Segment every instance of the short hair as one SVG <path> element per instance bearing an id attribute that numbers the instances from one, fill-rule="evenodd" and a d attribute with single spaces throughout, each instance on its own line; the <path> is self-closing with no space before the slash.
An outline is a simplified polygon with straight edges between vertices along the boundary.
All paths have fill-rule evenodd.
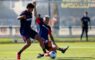
<path id="1" fill-rule="evenodd" d="M 34 8 L 35 7 L 32 3 L 28 3 L 26 8 Z"/>
<path id="2" fill-rule="evenodd" d="M 38 14 L 39 17 L 41 17 L 41 14 Z"/>
<path id="3" fill-rule="evenodd" d="M 85 11 L 86 14 L 89 14 L 87 13 L 89 12 Z"/>

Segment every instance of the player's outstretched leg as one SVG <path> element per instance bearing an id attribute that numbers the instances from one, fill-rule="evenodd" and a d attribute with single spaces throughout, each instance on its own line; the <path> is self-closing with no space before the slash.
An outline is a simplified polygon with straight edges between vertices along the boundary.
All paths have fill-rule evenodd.
<path id="1" fill-rule="evenodd" d="M 56 50 L 62 51 L 60 52 L 64 53 L 68 50 L 69 46 L 65 47 L 67 48 L 59 48 Z"/>
<path id="2" fill-rule="evenodd" d="M 17 54 L 17 60 L 20 60 L 21 58 L 21 53 L 31 45 L 31 42 L 29 38 L 28 40 L 27 38 L 26 43 L 23 47 Z"/>
<path id="3" fill-rule="evenodd" d="M 37 34 L 35 37 L 35 39 L 39 42 L 42 49 L 45 54 L 46 52 L 46 48 L 45 50 L 44 41 L 43 43 L 44 39 L 42 38 Z"/>
<path id="4" fill-rule="evenodd" d="M 44 54 L 39 53 L 37 57 L 38 58 L 44 57 Z"/>

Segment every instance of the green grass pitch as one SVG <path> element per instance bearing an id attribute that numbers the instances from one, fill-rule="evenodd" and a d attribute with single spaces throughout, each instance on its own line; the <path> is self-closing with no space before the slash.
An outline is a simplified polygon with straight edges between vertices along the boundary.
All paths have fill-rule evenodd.
<path id="1" fill-rule="evenodd" d="M 64 42 L 58 43 L 57 41 L 58 46 L 62 47 L 66 47 L 68 44 L 70 46 L 66 53 L 64 54 L 62 54 L 62 53 L 58 51 L 57 54 L 57 56 L 55 60 L 95 60 L 95 42 Z M 21 43 L 17 44 L 19 43 L 15 44 L 17 43 L 13 44 L 0 44 L 0 60 L 16 60 L 16 54 L 18 50 L 19 52 L 19 49 L 25 44 Z M 32 47 L 29 47 L 26 51 L 22 53 L 22 58 L 21 56 L 22 59 L 20 60 L 52 60 L 48 57 L 44 57 L 40 59 L 38 59 L 36 58 L 37 54 L 42 52 L 42 51 L 38 43 L 34 43 L 30 46 Z"/>

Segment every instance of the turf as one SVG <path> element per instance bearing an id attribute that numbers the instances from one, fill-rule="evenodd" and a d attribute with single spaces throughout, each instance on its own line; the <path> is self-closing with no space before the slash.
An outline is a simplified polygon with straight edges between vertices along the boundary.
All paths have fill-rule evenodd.
<path id="1" fill-rule="evenodd" d="M 81 41 L 79 37 L 74 38 L 76 37 L 71 38 L 73 37 L 69 38 L 66 38 L 62 37 L 60 38 L 54 38 L 56 42 L 65 42 L 63 41 L 72 42 L 79 42 L 80 41 L 85 42 L 86 40 L 84 37 Z M 14 38 L 10 37 L 12 38 L 0 38 L 0 44 L 12 43 L 16 42 L 14 41 L 17 40 L 17 42 L 23 42 L 22 38 L 17 37 L 19 38 L 15 37 L 17 38 L 12 37 Z M 95 37 L 89 37 L 89 39 L 87 39 L 91 42 L 92 40 L 94 42 L 95 41 Z M 36 40 L 35 42 L 37 42 Z"/>
<path id="2" fill-rule="evenodd" d="M 70 47 L 66 53 L 64 54 L 62 54 L 62 53 L 58 51 L 57 54 L 57 58 L 54 60 L 95 60 L 95 42 L 60 42 L 62 43 L 58 43 L 57 42 L 58 46 L 62 47 L 66 47 L 68 44 Z M 16 54 L 19 49 L 25 44 L 21 43 L 17 44 L 19 43 L 15 44 L 0 44 L 0 60 L 16 60 Z M 42 52 L 42 51 L 38 43 L 34 43 L 30 46 L 32 47 L 30 47 L 23 53 L 21 58 L 23 58 L 20 60 L 52 60 L 48 57 L 46 57 L 39 59 L 36 58 L 37 54 Z"/>

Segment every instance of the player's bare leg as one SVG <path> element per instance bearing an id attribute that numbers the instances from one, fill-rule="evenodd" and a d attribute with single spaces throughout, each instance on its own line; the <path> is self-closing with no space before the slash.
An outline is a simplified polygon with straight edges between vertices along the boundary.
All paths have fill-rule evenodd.
<path id="1" fill-rule="evenodd" d="M 69 47 L 68 45 L 66 48 L 57 48 L 57 50 L 62 51 L 60 52 L 65 53 Z"/>
<path id="2" fill-rule="evenodd" d="M 45 39 L 41 38 L 38 34 L 35 36 L 36 41 L 37 39 L 40 44 L 41 48 L 42 48 L 44 53 L 46 53 L 46 52 L 43 40 Z"/>
<path id="3" fill-rule="evenodd" d="M 65 53 L 69 47 L 68 45 L 66 48 L 57 48 L 57 50 L 62 51 L 60 52 Z M 46 56 L 50 56 L 48 55 L 49 53 L 48 52 L 44 54 L 39 53 L 37 57 L 38 58 L 40 58 Z M 50 51 L 49 50 L 49 52 L 50 52 Z"/>
<path id="4" fill-rule="evenodd" d="M 69 47 L 68 45 L 66 48 L 60 48 L 57 46 L 51 43 L 53 42 L 49 41 L 48 45 L 49 44 L 48 46 L 50 47 L 48 51 L 49 52 L 47 52 L 44 54 L 39 53 L 37 57 L 38 58 L 39 58 L 46 56 L 50 56 L 48 55 L 50 51 L 54 51 L 58 50 L 62 52 L 63 53 L 65 53 Z"/>
<path id="5" fill-rule="evenodd" d="M 56 46 L 58 45 L 51 42 L 53 41 L 49 41 L 49 46 L 50 44 L 53 51 L 56 50 L 54 51 L 58 50 L 62 52 L 63 53 L 65 53 L 69 47 L 68 45 L 66 48 L 61 48 L 58 46 Z"/>
<path id="6" fill-rule="evenodd" d="M 17 60 L 20 60 L 21 56 L 21 53 L 31 45 L 31 41 L 32 40 L 28 39 L 27 38 L 26 43 L 22 48 L 17 54 Z"/>

